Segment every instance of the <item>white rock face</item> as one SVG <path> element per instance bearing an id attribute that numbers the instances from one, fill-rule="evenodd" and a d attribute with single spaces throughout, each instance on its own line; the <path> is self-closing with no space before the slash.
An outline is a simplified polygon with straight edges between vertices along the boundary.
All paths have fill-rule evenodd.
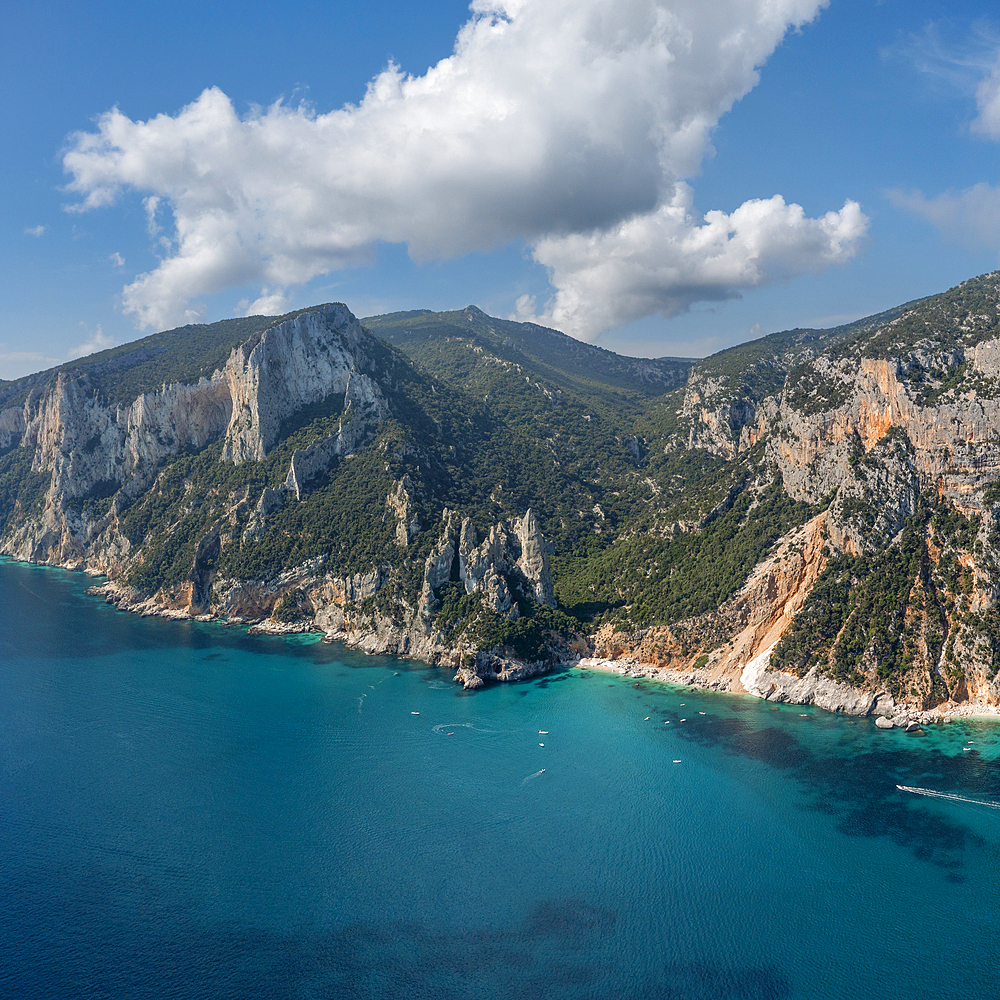
<path id="1" fill-rule="evenodd" d="M 517 535 L 521 548 L 521 553 L 516 564 L 531 585 L 534 598 L 538 603 L 554 608 L 556 604 L 546 545 L 536 518 L 532 510 L 528 509 L 521 521 L 516 524 Z"/>
<path id="2" fill-rule="evenodd" d="M 850 475 L 849 464 L 852 444 L 858 441 L 865 452 L 871 451 L 893 427 L 903 430 L 914 447 L 913 463 L 919 476 L 930 481 L 955 469 L 980 467 L 985 457 L 995 466 L 1000 458 L 993 455 L 1000 447 L 1000 399 L 977 398 L 974 393 L 925 407 L 912 399 L 901 382 L 898 362 L 866 358 L 843 361 L 836 365 L 824 357 L 815 363 L 827 378 L 841 381 L 849 393 L 847 402 L 833 410 L 805 414 L 784 405 L 769 429 L 784 431 L 770 436 L 767 455 L 781 467 L 786 489 L 796 498 L 811 499 L 827 494 Z M 972 350 L 987 367 L 1000 349 L 991 341 Z"/>
<path id="3" fill-rule="evenodd" d="M 405 548 L 421 529 L 419 517 L 414 508 L 413 496 L 415 488 L 408 474 L 404 476 L 396 485 L 396 489 L 387 496 L 387 506 L 397 520 L 395 535 L 396 543 L 401 547 Z"/>
<path id="4" fill-rule="evenodd" d="M 864 691 L 820 675 L 815 667 L 801 678 L 781 671 L 769 669 L 768 665 L 772 649 L 768 649 L 746 665 L 739 680 L 747 693 L 774 702 L 798 704 L 813 704 L 826 710 L 854 715 L 867 715 L 876 710 L 891 711 L 895 706 L 892 696 L 885 691 Z"/>
<path id="5" fill-rule="evenodd" d="M 479 544 L 473 523 L 466 517 L 459 526 L 455 512 L 444 509 L 442 535 L 426 560 L 420 606 L 421 616 L 429 622 L 433 617 L 433 592 L 457 575 L 467 594 L 479 593 L 490 610 L 515 621 L 519 614 L 518 604 L 508 585 L 509 578 L 526 595 L 550 606 L 556 605 L 544 538 L 531 511 L 512 525 L 502 522 L 492 526 L 483 541 Z"/>
<path id="6" fill-rule="evenodd" d="M 10 447 L 13 443 L 21 438 L 25 430 L 24 411 L 22 407 L 10 407 L 0 411 L 0 448 L 5 449 Z"/>
<path id="7" fill-rule="evenodd" d="M 446 508 L 443 513 L 444 527 L 442 535 L 425 562 L 424 585 L 424 594 L 438 588 L 450 579 L 457 551 L 457 531 L 454 521 L 454 514 Z"/>
<path id="8" fill-rule="evenodd" d="M 492 611 L 513 618 L 517 618 L 517 608 L 504 577 L 512 573 L 522 581 L 525 592 L 540 604 L 555 607 L 554 592 L 545 541 L 533 512 L 529 509 L 523 517 L 510 525 L 502 523 L 492 526 L 485 539 L 477 544 L 476 532 L 468 518 L 463 522 L 459 543 L 459 576 L 468 594 L 481 592 Z"/>
<path id="9" fill-rule="evenodd" d="M 367 337 L 357 320 L 343 304 L 330 304 L 271 328 L 233 351 L 222 375 L 229 388 L 232 409 L 222 458 L 237 464 L 248 459 L 263 459 L 276 441 L 282 422 L 301 408 L 335 393 L 349 394 L 348 402 L 362 408 L 374 407 L 385 415 L 387 408 L 379 388 L 363 370 L 372 364 L 363 351 Z"/>
<path id="10" fill-rule="evenodd" d="M 390 414 L 388 404 L 372 374 L 375 364 L 365 351 L 371 340 L 345 305 L 333 304 L 318 308 L 256 335 L 233 351 L 222 369 L 194 384 L 178 383 L 141 395 L 128 404 L 103 403 L 86 379 L 61 373 L 49 387 L 32 389 L 24 405 L 0 410 L 0 448 L 16 444 L 32 450 L 32 472 L 52 474 L 44 512 L 37 519 L 10 528 L 1 550 L 19 558 L 108 569 L 107 555 L 114 549 L 113 567 L 125 555 L 129 546 L 103 523 L 86 523 L 65 508 L 62 501 L 88 495 L 96 486 L 122 488 L 126 496 L 136 496 L 148 487 L 163 461 L 185 449 L 199 449 L 223 439 L 222 461 L 235 462 L 264 457 L 275 442 L 283 421 L 302 407 L 337 393 L 344 394 L 344 415 L 339 432 L 293 455 L 286 487 L 298 497 L 308 480 L 329 468 L 331 462 L 364 446 L 373 429 Z M 251 528 L 256 529 L 282 498 L 268 495 L 257 508 Z"/>
<path id="11" fill-rule="evenodd" d="M 203 379 L 195 385 L 174 384 L 156 393 L 143 394 L 127 406 L 103 404 L 85 384 L 62 375 L 41 399 L 29 399 L 25 404 L 19 420 L 5 410 L 0 429 L 23 426 L 20 446 L 33 449 L 32 471 L 52 473 L 52 494 L 68 497 L 83 496 L 101 481 L 113 481 L 124 485 L 137 476 L 144 486 L 150 471 L 165 458 L 187 447 L 200 448 L 221 436 L 229 422 L 230 405 L 226 387 L 218 381 Z"/>
<path id="12" fill-rule="evenodd" d="M 756 403 L 750 398 L 733 397 L 725 379 L 701 377 L 694 372 L 686 388 L 680 414 L 690 424 L 686 445 L 688 449 L 703 448 L 719 456 L 731 459 L 741 450 L 741 432 L 756 419 Z"/>
<path id="13" fill-rule="evenodd" d="M 460 558 L 459 577 L 469 595 L 478 591 L 487 595 L 487 602 L 496 613 L 505 614 L 511 610 L 512 600 L 505 582 L 500 574 L 510 569 L 510 562 L 507 551 L 508 535 L 501 524 L 492 526 L 485 539 L 478 545 L 475 529 L 467 518 L 463 523 L 459 553 Z"/>

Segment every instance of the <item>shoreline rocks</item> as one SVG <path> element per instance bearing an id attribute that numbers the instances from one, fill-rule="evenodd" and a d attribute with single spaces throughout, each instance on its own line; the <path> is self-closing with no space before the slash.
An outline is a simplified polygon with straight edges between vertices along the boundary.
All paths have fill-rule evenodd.
<path id="1" fill-rule="evenodd" d="M 677 671 L 627 658 L 582 657 L 574 665 L 582 669 L 592 669 L 616 673 L 629 679 L 643 679 L 721 693 L 744 694 L 773 703 L 795 705 L 811 705 L 826 711 L 858 717 L 870 717 L 878 710 L 873 707 L 864 710 L 865 699 L 862 691 L 854 705 L 860 707 L 853 711 L 848 706 L 830 706 L 808 698 L 778 697 L 766 697 L 753 691 L 737 690 L 723 680 L 712 678 L 710 669 Z M 951 723 L 958 717 L 1000 718 L 1000 710 L 988 704 L 949 704 L 931 712 L 903 705 L 895 705 L 896 710 L 892 717 L 875 715 L 875 726 L 886 731 L 898 727 L 909 733 L 915 733 L 930 725 Z"/>

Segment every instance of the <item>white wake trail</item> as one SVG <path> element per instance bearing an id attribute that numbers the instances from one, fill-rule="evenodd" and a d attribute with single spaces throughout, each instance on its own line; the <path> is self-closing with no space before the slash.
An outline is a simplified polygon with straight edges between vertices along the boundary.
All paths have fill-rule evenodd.
<path id="1" fill-rule="evenodd" d="M 454 724 L 439 724 L 432 727 L 433 731 L 439 734 L 446 731 L 451 732 L 460 728 L 466 728 L 478 733 L 495 734 L 495 730 L 480 728 L 471 723 L 458 723 Z"/>
<path id="2" fill-rule="evenodd" d="M 901 785 L 897 784 L 897 789 L 914 794 L 968 804 L 976 805 L 996 809 L 1000 809 L 1000 803 L 975 799 L 949 793 L 928 789 Z"/>

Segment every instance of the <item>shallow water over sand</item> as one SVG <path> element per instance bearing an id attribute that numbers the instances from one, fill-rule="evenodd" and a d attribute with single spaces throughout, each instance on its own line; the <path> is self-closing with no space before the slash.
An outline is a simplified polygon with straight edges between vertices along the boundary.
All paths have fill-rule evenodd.
<path id="1" fill-rule="evenodd" d="M 0 562 L 0 994 L 10 997 L 213 997 L 834 998 L 910 994 L 967 1000 L 996 996 L 1000 809 L 1000 726 L 968 719 L 917 737 L 878 731 L 871 721 L 575 671 L 464 695 L 441 671 L 306 640 L 254 637 L 221 626 L 134 618 L 86 596 L 83 576 Z M 942 793 L 950 798 L 901 791 L 897 784 Z"/>

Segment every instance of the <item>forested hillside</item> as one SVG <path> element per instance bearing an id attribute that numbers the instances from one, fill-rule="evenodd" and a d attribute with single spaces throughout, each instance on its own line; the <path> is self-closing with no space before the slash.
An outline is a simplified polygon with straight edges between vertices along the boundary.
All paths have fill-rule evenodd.
<path id="1" fill-rule="evenodd" d="M 466 684 L 518 677 L 587 653 L 623 658 L 707 684 L 860 710 L 891 704 L 996 703 L 1000 646 L 996 581 L 1000 560 L 1000 332 L 998 275 L 985 275 L 955 289 L 836 329 L 783 331 L 700 360 L 626 358 L 537 326 L 490 318 L 474 307 L 449 313 L 409 312 L 356 320 L 343 305 L 327 305 L 276 318 L 254 317 L 174 330 L 0 386 L 0 549 L 11 556 L 106 574 L 108 599 L 142 612 L 221 617 L 275 630 L 317 628 L 342 641 L 453 665 Z"/>

